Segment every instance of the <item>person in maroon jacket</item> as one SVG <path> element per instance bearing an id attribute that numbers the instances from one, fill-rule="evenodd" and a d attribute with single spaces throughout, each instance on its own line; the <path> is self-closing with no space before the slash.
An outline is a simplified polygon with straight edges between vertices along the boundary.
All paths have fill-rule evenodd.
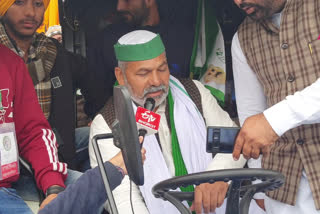
<path id="1" fill-rule="evenodd" d="M 19 179 L 19 156 L 28 161 L 32 166 L 37 185 L 42 191 L 48 195 L 41 205 L 46 205 L 57 196 L 57 193 L 65 188 L 64 182 L 67 176 L 67 164 L 59 162 L 57 154 L 56 140 L 52 130 L 41 110 L 32 82 L 25 65 L 22 59 L 4 46 L 0 44 L 0 167 L 0 213 L 32 213 L 23 200 L 11 185 Z"/>

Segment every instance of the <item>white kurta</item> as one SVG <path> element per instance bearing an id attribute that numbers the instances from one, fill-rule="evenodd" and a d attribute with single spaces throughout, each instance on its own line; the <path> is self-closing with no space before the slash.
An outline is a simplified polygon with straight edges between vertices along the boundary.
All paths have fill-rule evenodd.
<path id="1" fill-rule="evenodd" d="M 220 108 L 215 99 L 205 87 L 199 81 L 194 81 L 201 94 L 203 113 L 207 126 L 234 126 L 234 124 L 227 113 Z M 172 176 L 174 176 L 175 172 L 173 160 L 172 156 L 171 137 L 170 131 L 168 127 L 165 112 L 165 103 L 163 103 L 158 109 L 156 113 L 161 115 L 161 119 L 159 129 L 158 131 L 163 154 L 165 161 Z M 131 213 L 130 196 L 130 183 L 127 175 L 125 177 L 120 186 L 117 187 L 113 192 L 116 203 L 120 214 L 126 214 Z M 231 154 L 217 154 L 207 168 L 207 170 L 213 170 L 233 168 L 242 168 L 246 161 L 242 158 L 238 161 L 234 161 Z M 90 137 L 90 143 L 93 136 L 102 133 L 111 133 L 111 130 L 101 115 L 97 115 L 93 121 L 91 126 Z M 99 147 L 104 161 L 108 160 L 118 153 L 120 150 L 113 145 L 112 139 L 104 140 L 99 141 Z M 148 211 L 141 195 L 139 188 L 133 183 L 133 195 L 132 200 L 135 213 L 143 214 L 148 212 Z M 91 165 L 93 167 L 97 166 L 96 158 L 91 143 L 89 145 L 89 153 Z"/>
<path id="2" fill-rule="evenodd" d="M 286 99 L 267 109 L 266 98 L 262 86 L 257 77 L 248 64 L 239 42 L 238 34 L 236 34 L 233 39 L 232 46 L 232 56 L 234 77 L 235 89 L 236 93 L 237 107 L 240 123 L 242 125 L 247 117 L 263 112 L 266 118 L 276 133 L 280 136 L 286 131 L 302 124 L 315 123 L 320 123 L 320 78 L 313 84 L 302 91 L 290 96 L 286 97 Z M 309 184 L 305 173 L 303 173 L 297 197 L 296 206 L 292 206 L 278 202 L 267 197 L 265 199 L 265 204 L 268 214 L 297 214 L 306 213 L 311 214 L 320 212 L 315 210 L 315 208 Z M 255 160 L 248 160 L 249 167 L 254 168 L 261 168 L 261 159 Z M 280 26 L 281 14 L 277 14 L 273 16 L 273 20 L 276 25 Z M 265 198 L 260 194 L 254 198 Z"/>

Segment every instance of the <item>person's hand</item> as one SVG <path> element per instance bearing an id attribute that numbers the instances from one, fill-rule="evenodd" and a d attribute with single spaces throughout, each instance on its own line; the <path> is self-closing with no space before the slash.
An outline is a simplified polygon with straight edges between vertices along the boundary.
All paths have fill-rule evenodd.
<path id="1" fill-rule="evenodd" d="M 267 155 L 269 151 L 270 146 L 275 143 L 275 142 L 279 137 L 274 131 L 262 113 L 255 115 L 250 117 L 246 119 L 236 139 L 233 154 L 234 160 L 238 160 L 242 151 L 244 158 L 248 159 L 252 158 L 257 159 L 262 152 L 265 155 Z"/>
<path id="2" fill-rule="evenodd" d="M 50 194 L 50 196 L 49 194 L 41 204 L 39 210 L 41 210 L 42 209 L 54 199 L 59 195 L 57 194 Z"/>
<path id="3" fill-rule="evenodd" d="M 111 163 L 116 166 L 122 168 L 120 169 L 124 169 L 123 170 L 126 175 L 128 174 L 123 158 L 121 150 L 118 154 L 108 161 Z M 141 150 L 142 162 L 143 160 L 143 163 L 146 158 L 145 153 L 146 155 L 146 151 L 143 147 Z M 143 137 L 140 137 L 139 140 L 141 144 L 143 141 Z"/>
<path id="4" fill-rule="evenodd" d="M 214 212 L 216 208 L 220 207 L 223 203 L 228 189 L 228 183 L 224 182 L 216 182 L 212 184 L 206 183 L 202 184 L 196 187 L 195 190 L 194 200 L 192 205 L 190 209 L 198 214 L 202 213 L 202 207 L 204 213 Z"/>
<path id="5" fill-rule="evenodd" d="M 255 199 L 256 202 L 259 207 L 265 211 L 265 208 L 264 199 Z"/>

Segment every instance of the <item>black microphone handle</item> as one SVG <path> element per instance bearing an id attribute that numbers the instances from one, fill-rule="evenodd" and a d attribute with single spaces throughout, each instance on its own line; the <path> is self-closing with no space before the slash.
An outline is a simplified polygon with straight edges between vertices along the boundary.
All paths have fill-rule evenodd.
<path id="1" fill-rule="evenodd" d="M 140 138 L 140 136 L 144 137 L 147 132 L 147 130 L 142 128 L 143 129 L 139 129 L 138 131 L 138 135 Z"/>
<path id="2" fill-rule="evenodd" d="M 144 103 L 144 108 L 148 110 L 153 111 L 155 107 L 155 100 L 152 98 L 147 98 L 145 104 Z M 139 139 L 142 135 L 143 139 L 143 140 L 141 144 L 140 143 L 141 147 L 142 148 L 145 136 L 147 134 L 147 130 L 142 128 L 143 129 L 139 129 L 138 132 Z"/>
<path id="3" fill-rule="evenodd" d="M 147 134 L 147 130 L 145 129 L 139 129 L 138 132 L 139 141 L 140 143 L 140 139 L 141 135 L 143 138 L 142 142 L 140 144 L 140 148 L 142 148 L 144 141 L 145 135 Z"/>

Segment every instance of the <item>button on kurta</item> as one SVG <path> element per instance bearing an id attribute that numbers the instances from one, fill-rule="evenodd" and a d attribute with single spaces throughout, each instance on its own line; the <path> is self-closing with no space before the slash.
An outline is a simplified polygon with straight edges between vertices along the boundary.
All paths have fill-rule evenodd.
<path id="1" fill-rule="evenodd" d="M 294 76 L 290 74 L 289 75 L 287 79 L 288 82 L 292 82 L 295 81 L 295 76 Z"/>
<path id="2" fill-rule="evenodd" d="M 296 142 L 298 145 L 303 145 L 304 144 L 304 140 L 299 138 Z"/>
<path id="3" fill-rule="evenodd" d="M 283 43 L 281 46 L 281 47 L 283 50 L 288 49 L 289 45 L 287 43 Z"/>

